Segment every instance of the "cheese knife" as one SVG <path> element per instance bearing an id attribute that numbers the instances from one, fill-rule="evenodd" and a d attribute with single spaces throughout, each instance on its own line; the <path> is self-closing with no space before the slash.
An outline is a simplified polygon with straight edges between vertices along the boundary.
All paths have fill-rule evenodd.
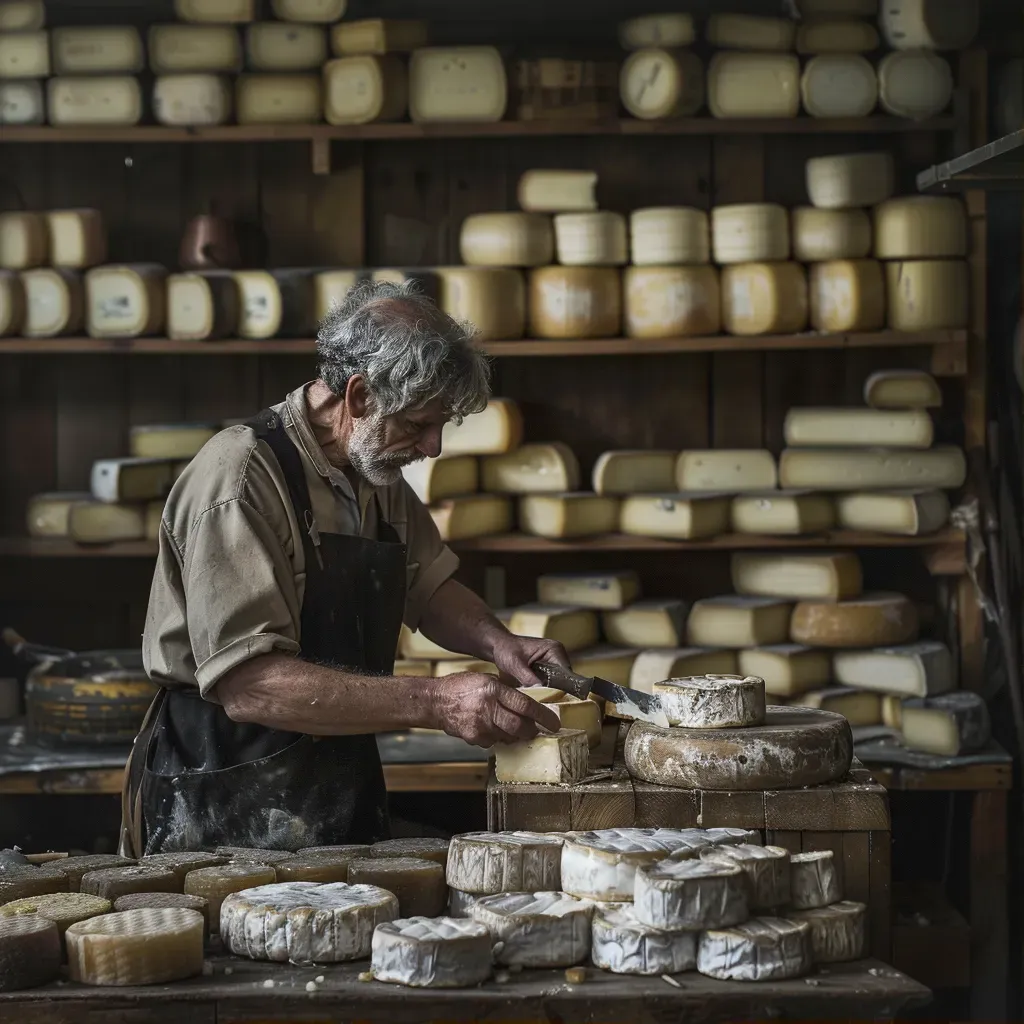
<path id="1" fill-rule="evenodd" d="M 611 703 L 621 715 L 667 728 L 669 723 L 658 697 L 641 691 L 621 686 L 599 677 L 584 677 L 551 663 L 538 663 L 531 666 L 534 672 L 550 686 L 568 693 L 580 699 L 587 699 L 590 694 L 594 693 Z"/>

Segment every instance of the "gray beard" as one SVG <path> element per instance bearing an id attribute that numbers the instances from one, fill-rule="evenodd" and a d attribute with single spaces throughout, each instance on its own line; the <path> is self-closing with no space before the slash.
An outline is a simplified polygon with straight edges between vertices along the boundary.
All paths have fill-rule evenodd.
<path id="1" fill-rule="evenodd" d="M 390 453 L 383 451 L 385 427 L 383 419 L 368 417 L 356 425 L 349 443 L 348 459 L 354 470 L 373 487 L 386 487 L 395 484 L 402 478 L 402 468 L 420 460 L 424 456 Z"/>

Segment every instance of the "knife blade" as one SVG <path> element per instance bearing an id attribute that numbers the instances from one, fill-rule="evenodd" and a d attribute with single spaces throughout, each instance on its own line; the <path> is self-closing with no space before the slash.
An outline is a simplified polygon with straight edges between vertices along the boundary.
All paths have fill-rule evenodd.
<path id="1" fill-rule="evenodd" d="M 669 723 L 658 697 L 644 692 L 624 687 L 599 677 L 585 677 L 550 663 L 539 663 L 532 666 L 533 670 L 551 686 L 584 700 L 592 692 L 611 703 L 621 715 L 667 728 Z"/>

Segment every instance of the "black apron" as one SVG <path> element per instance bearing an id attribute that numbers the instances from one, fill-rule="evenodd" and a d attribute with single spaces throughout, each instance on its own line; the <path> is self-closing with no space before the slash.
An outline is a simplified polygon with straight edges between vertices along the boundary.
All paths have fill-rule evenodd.
<path id="1" fill-rule="evenodd" d="M 309 846 L 374 842 L 389 836 L 386 789 L 374 734 L 318 737 L 233 722 L 220 705 L 202 699 L 195 690 L 161 689 L 136 740 L 126 771 L 121 850 L 132 856 L 172 851 L 209 849 L 221 845 L 293 850 Z M 302 536 L 306 569 L 299 656 L 304 660 L 370 674 L 391 674 L 405 604 L 406 548 L 378 509 L 378 539 L 317 532 L 300 456 L 276 413 L 267 409 L 249 424 L 275 454 L 285 478 Z"/>

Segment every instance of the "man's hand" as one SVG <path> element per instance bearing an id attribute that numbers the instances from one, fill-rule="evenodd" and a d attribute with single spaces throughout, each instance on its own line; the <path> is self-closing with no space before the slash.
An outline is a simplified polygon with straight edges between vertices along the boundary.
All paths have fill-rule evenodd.
<path id="1" fill-rule="evenodd" d="M 541 685 L 542 681 L 534 672 L 531 666 L 540 662 L 554 663 L 567 669 L 571 667 L 566 652 L 561 644 L 551 640 L 520 636 L 508 633 L 499 637 L 495 643 L 492 656 L 493 662 L 502 674 L 512 678 L 520 686 L 532 686 Z"/>
<path id="2" fill-rule="evenodd" d="M 502 682 L 491 675 L 463 671 L 437 680 L 434 700 L 435 720 L 447 734 L 459 737 L 474 745 L 488 747 L 495 743 L 512 743 L 533 739 L 541 728 L 554 733 L 560 728 L 558 716 L 549 708 L 527 696 L 515 687 Z"/>

